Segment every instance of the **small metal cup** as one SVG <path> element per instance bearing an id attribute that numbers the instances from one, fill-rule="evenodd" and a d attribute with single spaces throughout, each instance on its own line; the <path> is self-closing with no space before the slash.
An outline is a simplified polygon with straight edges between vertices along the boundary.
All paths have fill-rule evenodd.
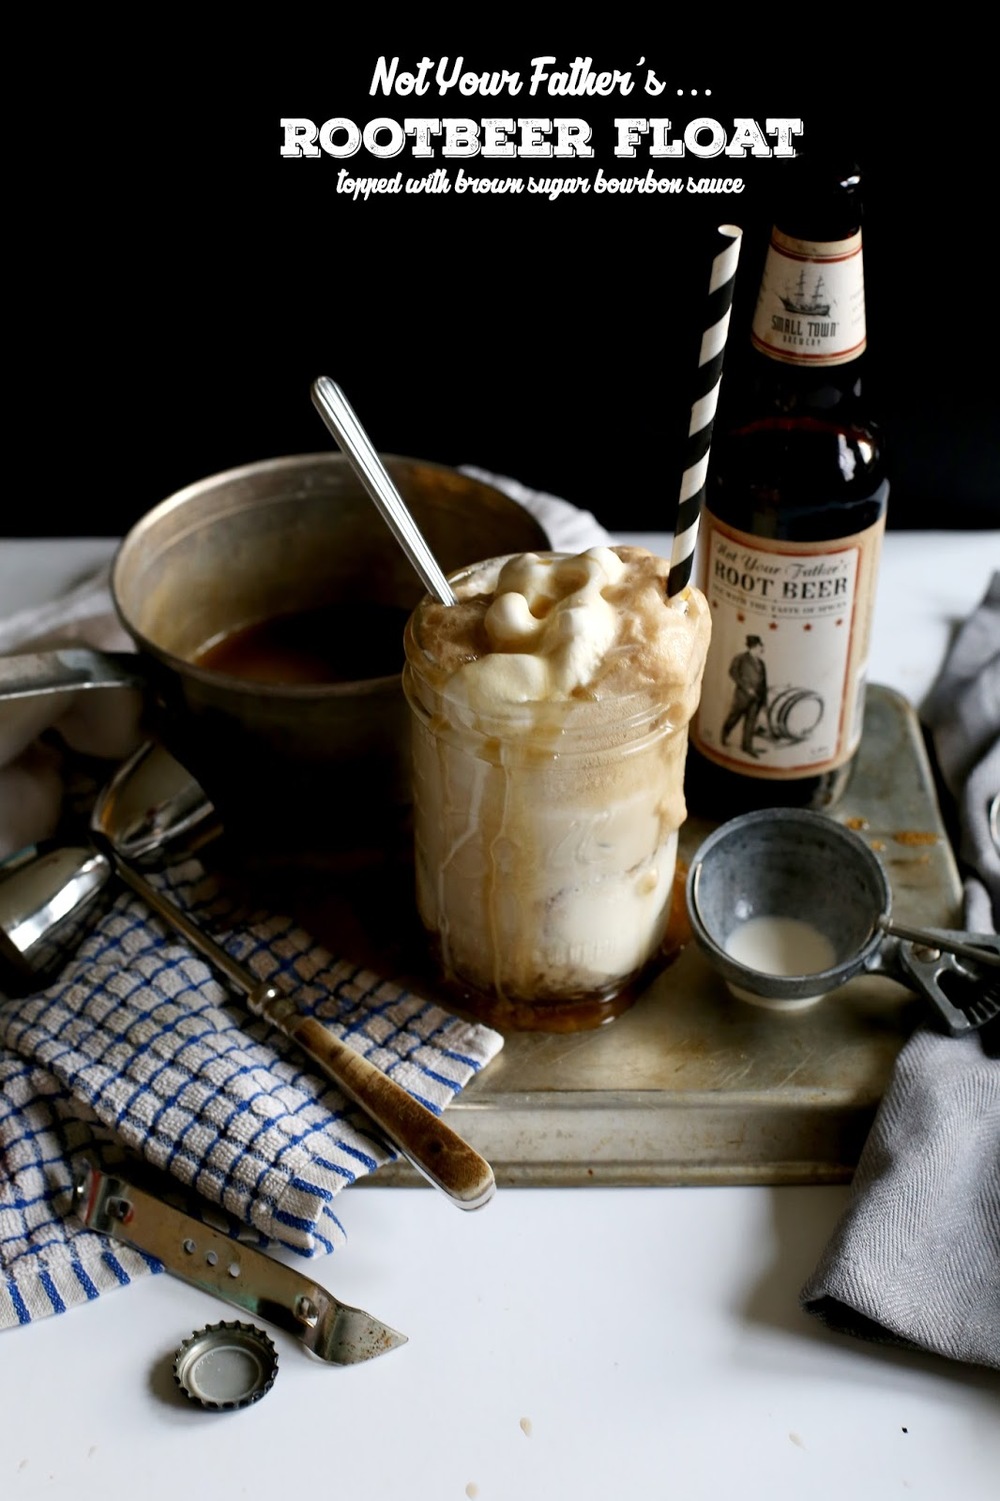
<path id="1" fill-rule="evenodd" d="M 700 846 L 688 874 L 688 907 L 695 939 L 731 986 L 744 998 L 785 1009 L 801 1009 L 864 970 L 879 951 L 884 936 L 878 919 L 891 911 L 891 890 L 877 857 L 859 837 L 822 814 L 770 808 L 730 820 Z M 809 925 L 827 940 L 836 959 L 818 972 L 798 975 L 775 975 L 752 968 L 731 955 L 727 947 L 738 925 L 756 917 L 789 918 Z"/>
<path id="2" fill-rule="evenodd" d="M 891 888 L 877 856 L 859 836 L 825 815 L 803 810 L 766 809 L 732 819 L 718 828 L 698 849 L 688 872 L 687 899 L 692 929 L 697 943 L 737 997 L 783 1012 L 804 1009 L 864 971 L 893 978 L 928 999 L 949 1032 L 957 1036 L 986 1024 L 1000 1014 L 1000 984 L 997 980 L 998 944 L 996 935 L 934 929 L 906 930 L 891 923 Z M 828 946 L 829 962 L 806 973 L 776 973 L 749 965 L 730 952 L 737 929 L 754 918 L 789 919 L 805 925 Z"/>

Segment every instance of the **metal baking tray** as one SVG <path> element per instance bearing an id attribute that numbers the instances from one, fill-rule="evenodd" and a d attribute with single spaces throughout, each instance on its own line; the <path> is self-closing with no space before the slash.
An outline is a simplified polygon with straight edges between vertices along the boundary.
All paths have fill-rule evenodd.
<path id="1" fill-rule="evenodd" d="M 500 1185 L 615 1185 L 836 1183 L 850 1178 L 900 1046 L 925 1014 L 924 1003 L 892 981 L 859 976 L 806 1012 L 779 1015 L 735 1000 L 691 943 L 622 1016 L 598 1030 L 567 1035 L 508 1034 L 501 1055 L 448 1107 L 449 1122 L 491 1162 Z M 878 850 L 892 885 L 894 917 L 913 924 L 960 927 L 961 884 L 939 808 L 919 724 L 910 703 L 892 690 L 873 685 L 868 692 L 864 735 L 852 784 L 834 813 Z M 688 861 L 713 824 L 691 819 L 681 835 L 681 859 Z M 390 1166 L 375 1177 L 377 1185 L 419 1182 L 407 1166 Z"/>

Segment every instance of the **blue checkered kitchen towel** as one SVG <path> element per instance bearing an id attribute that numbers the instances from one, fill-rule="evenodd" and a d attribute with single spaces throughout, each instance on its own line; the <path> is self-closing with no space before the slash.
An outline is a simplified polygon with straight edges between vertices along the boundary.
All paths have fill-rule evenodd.
<path id="1" fill-rule="evenodd" d="M 201 961 L 156 923 L 136 898 L 123 892 L 55 985 L 34 999 L 0 1002 L 0 1328 L 62 1310 L 159 1266 L 134 1250 L 77 1226 L 69 1218 L 72 1154 L 95 1144 L 124 1144 L 273 1241 L 307 1254 L 337 1246 L 345 1238 L 333 1205 L 339 1190 L 389 1160 L 390 1154 L 336 1092 L 302 1066 L 302 1058 L 282 1036 L 250 1018 Z M 280 971 L 293 986 L 301 1008 L 327 1023 L 437 1112 L 503 1045 L 498 1033 L 454 1018 L 427 1000 L 325 953 L 289 921 L 270 917 L 227 919 L 197 863 L 189 862 L 163 876 L 176 900 L 210 921 L 213 934 L 263 978 Z M 32 719 L 30 709 L 0 735 L 0 856 L 54 832 L 62 787 L 59 757 L 52 745 L 36 738 L 48 721 Z M 103 572 L 54 601 L 0 621 L 0 652 L 77 642 L 119 651 L 132 646 L 117 624 Z M 556 549 L 576 551 L 611 540 L 590 514 L 502 477 L 471 468 L 537 515 Z M 138 743 L 138 724 L 120 723 L 82 693 L 57 725 L 66 744 L 88 756 L 122 759 Z"/>
<path id="2" fill-rule="evenodd" d="M 79 1225 L 70 1215 L 73 1155 L 86 1148 L 122 1144 L 171 1175 L 263 1238 L 307 1255 L 331 1250 L 346 1238 L 334 1208 L 337 1193 L 396 1155 L 367 1131 L 365 1121 L 283 1036 L 248 1014 L 202 961 L 159 923 L 135 896 L 122 891 L 55 983 L 33 998 L 0 1000 L 0 1328 L 28 1322 L 88 1300 L 160 1266 L 154 1259 Z M 502 1047 L 500 1034 L 452 1016 L 424 998 L 345 961 L 334 959 L 288 918 L 234 912 L 196 860 L 187 860 L 155 878 L 261 979 L 281 978 L 304 1012 L 321 1020 L 433 1110 L 439 1112 Z"/>

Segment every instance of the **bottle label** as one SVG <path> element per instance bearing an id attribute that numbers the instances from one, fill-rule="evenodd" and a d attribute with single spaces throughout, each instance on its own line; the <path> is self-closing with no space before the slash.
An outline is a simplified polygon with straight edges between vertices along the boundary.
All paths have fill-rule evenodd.
<path id="1" fill-rule="evenodd" d="M 819 775 L 844 763 L 854 754 L 861 736 L 868 647 L 884 518 L 858 535 L 815 543 L 798 543 L 758 538 L 725 525 L 706 511 L 701 521 L 700 584 L 711 606 L 712 636 L 693 739 L 705 757 L 740 774 L 774 780 Z"/>
<path id="2" fill-rule="evenodd" d="M 782 362 L 803 366 L 843 364 L 858 357 L 866 347 L 866 331 L 862 242 L 860 231 L 846 240 L 827 242 L 808 242 L 791 237 L 773 229 L 752 326 L 752 343 L 763 353 Z"/>

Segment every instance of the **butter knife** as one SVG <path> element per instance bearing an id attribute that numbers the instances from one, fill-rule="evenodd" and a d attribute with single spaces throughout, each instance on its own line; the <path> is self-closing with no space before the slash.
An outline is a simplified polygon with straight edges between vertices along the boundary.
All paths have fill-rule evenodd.
<path id="1" fill-rule="evenodd" d="M 111 860 L 121 879 L 214 966 L 243 995 L 249 1010 L 288 1036 L 349 1099 L 368 1115 L 379 1131 L 431 1183 L 465 1211 L 480 1208 L 494 1196 L 495 1180 L 491 1165 L 441 1119 L 319 1021 L 300 1014 L 293 998 L 271 983 L 259 981 L 243 964 L 236 960 L 182 910 L 118 854 L 111 839 L 95 828 L 92 835 Z"/>

